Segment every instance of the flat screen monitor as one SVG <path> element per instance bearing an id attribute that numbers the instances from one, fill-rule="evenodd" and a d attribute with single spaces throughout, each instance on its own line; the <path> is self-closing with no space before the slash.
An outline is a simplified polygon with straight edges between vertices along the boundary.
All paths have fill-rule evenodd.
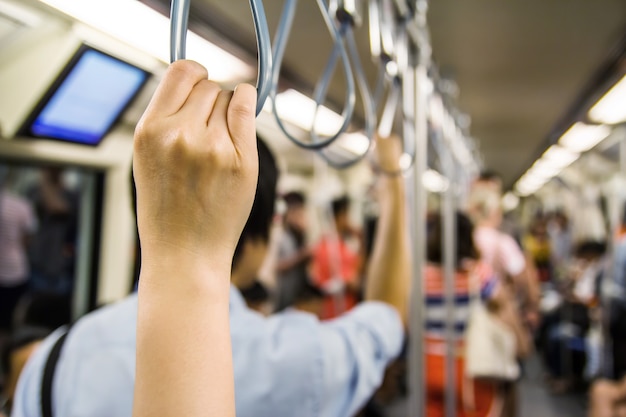
<path id="1" fill-rule="evenodd" d="M 35 137 L 53 139 L 88 145 L 98 145 L 141 89 L 150 76 L 149 72 L 90 47 L 82 45 L 37 105 L 20 130 L 20 134 Z"/>

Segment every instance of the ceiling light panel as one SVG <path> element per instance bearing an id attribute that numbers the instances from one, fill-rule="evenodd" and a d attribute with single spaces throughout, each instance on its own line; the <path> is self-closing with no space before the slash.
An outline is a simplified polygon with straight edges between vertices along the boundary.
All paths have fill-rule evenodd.
<path id="1" fill-rule="evenodd" d="M 617 124 L 622 122 L 626 122 L 626 74 L 589 110 L 589 118 L 595 122 L 607 124 Z"/>
<path id="2" fill-rule="evenodd" d="M 594 147 L 607 137 L 608 137 L 611 132 L 611 128 L 604 125 L 591 125 L 580 122 L 577 122 L 568 129 L 561 137 L 558 143 L 563 147 L 573 152 L 586 152 Z M 623 104 L 626 108 L 626 103 Z"/>
<path id="3" fill-rule="evenodd" d="M 169 19 L 139 1 L 123 0 L 40 0 L 40 1 L 85 24 L 150 55 L 168 64 L 170 57 L 169 43 L 170 32 Z M 249 80 L 255 75 L 255 69 L 240 59 L 192 32 L 188 32 L 187 39 L 187 56 L 205 66 L 208 70 L 211 79 L 218 82 L 231 82 Z M 140 27 L 136 26 L 140 21 Z"/>

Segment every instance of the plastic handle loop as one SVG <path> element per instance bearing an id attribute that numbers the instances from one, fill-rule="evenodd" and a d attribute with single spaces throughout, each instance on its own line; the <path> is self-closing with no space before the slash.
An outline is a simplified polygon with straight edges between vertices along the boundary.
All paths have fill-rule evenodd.
<path id="1" fill-rule="evenodd" d="M 410 163 L 396 172 L 386 170 L 379 166 L 372 160 L 375 170 L 387 175 L 404 175 L 413 165 L 416 158 L 415 136 L 413 125 L 415 104 L 414 99 L 414 87 L 409 73 L 410 67 L 409 63 L 410 55 L 407 35 L 405 24 L 401 24 L 398 30 L 396 41 L 399 74 L 393 77 L 387 72 L 385 67 L 387 63 L 381 56 L 381 64 L 379 76 L 383 73 L 383 78 L 388 85 L 388 94 L 378 128 L 378 134 L 382 137 L 390 137 L 395 117 L 400 103 L 402 112 L 403 143 L 404 153 L 410 156 Z M 377 91 L 377 102 L 381 102 L 382 92 Z"/>
<path id="2" fill-rule="evenodd" d="M 343 23 L 341 32 L 346 43 L 353 65 L 355 76 L 363 104 L 365 120 L 365 124 L 364 128 L 368 143 L 367 149 L 361 154 L 349 160 L 339 161 L 334 160 L 330 154 L 331 150 L 329 147 L 319 151 L 320 156 L 330 165 L 337 169 L 344 169 L 352 166 L 362 160 L 369 152 L 373 143 L 373 137 L 376 126 L 376 110 L 372 96 L 369 90 L 367 80 L 358 52 L 358 48 L 356 43 L 351 24 Z"/>
<path id="3" fill-rule="evenodd" d="M 270 96 L 272 100 L 273 112 L 278 126 L 288 139 L 301 148 L 317 150 L 330 145 L 348 128 L 353 114 L 356 100 L 355 86 L 349 59 L 344 46 L 341 41 L 341 37 L 330 16 L 322 0 L 318 0 L 318 5 L 333 41 L 334 46 L 331 55 L 330 61 L 338 55 L 341 59 L 347 84 L 344 108 L 342 112 L 342 124 L 336 133 L 327 138 L 322 139 L 313 132 L 318 111 L 325 97 L 325 85 L 329 84 L 332 77 L 334 66 L 330 70 L 328 64 L 316 89 L 322 92 L 316 100 L 316 107 L 313 119 L 313 125 L 310 133 L 311 143 L 303 142 L 292 135 L 285 126 L 278 113 L 277 103 L 276 99 L 280 73 L 287 43 L 295 15 L 297 0 L 286 0 L 278 27 L 274 42 L 272 85 Z"/>
<path id="4" fill-rule="evenodd" d="M 382 53 L 390 58 L 394 56 L 395 46 L 395 36 L 394 29 L 395 25 L 394 6 L 391 0 L 381 0 L 381 7 L 379 11 L 381 44 L 382 48 Z"/>
<path id="5" fill-rule="evenodd" d="M 381 54 L 382 45 L 381 44 L 381 31 L 380 12 L 379 7 L 378 0 L 369 0 L 368 5 L 369 38 L 370 44 L 370 50 L 371 54 L 374 59 L 379 58 Z"/>
<path id="6" fill-rule="evenodd" d="M 383 108 L 383 112 L 378 125 L 378 135 L 381 137 L 389 137 L 392 132 L 393 124 L 398 105 L 400 101 L 401 87 L 399 78 L 392 80 L 389 89 L 387 99 Z"/>
<path id="7" fill-rule="evenodd" d="M 271 90 L 272 74 L 272 64 L 271 41 L 265 13 L 262 0 L 249 0 L 251 10 L 254 24 L 258 51 L 257 105 L 256 110 L 257 116 L 262 110 L 265 102 Z M 170 28 L 170 58 L 171 62 L 186 58 L 186 38 L 188 23 L 190 4 L 190 0 L 172 0 L 171 5 Z"/>

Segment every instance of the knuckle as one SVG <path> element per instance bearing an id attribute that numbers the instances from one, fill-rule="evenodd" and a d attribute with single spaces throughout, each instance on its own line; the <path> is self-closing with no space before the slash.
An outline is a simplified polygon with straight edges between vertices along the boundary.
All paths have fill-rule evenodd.
<path id="1" fill-rule="evenodd" d="M 254 118 L 254 111 L 252 107 L 244 103 L 238 102 L 232 103 L 229 107 L 229 111 L 233 117 L 241 121 L 246 121 Z"/>
<path id="2" fill-rule="evenodd" d="M 181 60 L 173 62 L 169 67 L 168 70 L 173 76 L 191 80 L 203 80 L 208 78 L 208 72 L 206 68 L 200 64 L 194 61 L 188 60 Z"/>
<path id="3" fill-rule="evenodd" d="M 151 132 L 151 123 L 144 118 L 142 118 L 138 123 L 135 128 L 134 135 L 134 147 L 135 151 L 143 151 L 150 142 Z"/>

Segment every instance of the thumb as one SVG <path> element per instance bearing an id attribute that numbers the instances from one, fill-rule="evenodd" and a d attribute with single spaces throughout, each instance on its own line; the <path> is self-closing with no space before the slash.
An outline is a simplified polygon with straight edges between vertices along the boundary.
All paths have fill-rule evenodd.
<path id="1" fill-rule="evenodd" d="M 248 152 L 256 148 L 256 131 L 255 127 L 256 95 L 256 89 L 252 86 L 248 84 L 239 84 L 236 88 L 230 101 L 227 112 L 227 121 L 231 139 L 235 147 L 239 151 Z"/>

